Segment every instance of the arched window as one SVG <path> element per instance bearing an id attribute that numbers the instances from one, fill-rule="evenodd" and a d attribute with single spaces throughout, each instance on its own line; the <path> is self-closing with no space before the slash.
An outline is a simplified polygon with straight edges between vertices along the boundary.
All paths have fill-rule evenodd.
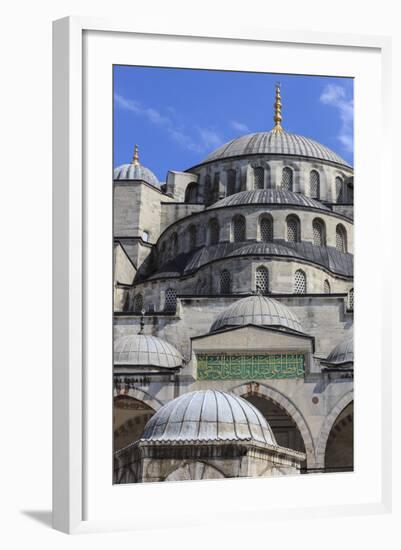
<path id="1" fill-rule="evenodd" d="M 220 293 L 223 294 L 230 294 L 231 292 L 231 275 L 229 271 L 227 270 L 223 270 L 220 274 Z"/>
<path id="2" fill-rule="evenodd" d="M 267 268 L 263 266 L 256 268 L 256 290 L 261 293 L 264 294 L 268 294 L 269 290 L 269 273 Z"/>
<path id="3" fill-rule="evenodd" d="M 325 294 L 329 294 L 331 293 L 331 289 L 329 281 L 327 279 L 324 281 L 324 285 L 323 289 Z"/>
<path id="4" fill-rule="evenodd" d="M 300 224 L 298 218 L 294 216 L 289 216 L 287 219 L 287 241 L 292 242 L 299 242 L 300 240 Z"/>
<path id="5" fill-rule="evenodd" d="M 215 173 L 214 175 L 213 190 L 214 200 L 218 200 L 219 199 L 220 187 L 220 175 L 219 173 Z"/>
<path id="6" fill-rule="evenodd" d="M 284 190 L 290 191 L 293 191 L 293 172 L 291 168 L 287 167 L 286 167 L 282 169 L 281 188 Z"/>
<path id="7" fill-rule="evenodd" d="M 195 225 L 193 224 L 191 224 L 189 228 L 189 249 L 191 250 L 196 247 L 197 243 L 197 230 Z"/>
<path id="8" fill-rule="evenodd" d="M 295 272 L 294 283 L 294 293 L 299 294 L 305 294 L 306 292 L 306 275 L 304 271 L 300 269 Z"/>
<path id="9" fill-rule="evenodd" d="M 254 173 L 254 188 L 257 189 L 264 189 L 264 168 L 262 167 L 255 167 L 253 171 Z"/>
<path id="10" fill-rule="evenodd" d="M 227 173 L 227 196 L 235 194 L 236 190 L 236 172 L 234 169 L 230 169 Z"/>
<path id="11" fill-rule="evenodd" d="M 267 217 L 263 217 L 260 222 L 260 240 L 263 242 L 272 242 L 273 240 L 273 223 L 271 219 Z"/>
<path id="12" fill-rule="evenodd" d="M 205 188 L 204 193 L 206 202 L 209 202 L 211 199 L 212 201 L 212 186 L 211 177 L 208 173 L 205 178 Z"/>
<path id="13" fill-rule="evenodd" d="M 197 185 L 194 181 L 188 184 L 188 185 L 185 192 L 185 202 L 193 203 L 196 202 L 197 196 Z"/>
<path id="14" fill-rule="evenodd" d="M 347 240 L 346 231 L 343 225 L 339 224 L 338 224 L 336 228 L 336 248 L 341 252 L 346 253 L 347 251 Z"/>
<path id="15" fill-rule="evenodd" d="M 220 227 L 218 222 L 215 218 L 210 220 L 208 225 L 209 235 L 209 244 L 213 245 L 218 243 L 220 239 Z"/>
<path id="16" fill-rule="evenodd" d="M 343 200 L 343 181 L 341 177 L 336 177 L 335 179 L 336 197 L 336 201 L 338 202 L 342 202 Z"/>
<path id="17" fill-rule="evenodd" d="M 175 312 L 176 310 L 176 290 L 171 288 L 168 288 L 165 293 L 165 296 L 164 311 L 169 312 Z"/>
<path id="18" fill-rule="evenodd" d="M 319 174 L 316 170 L 312 170 L 310 173 L 310 193 L 311 197 L 316 199 L 320 199 L 320 178 Z"/>
<path id="19" fill-rule="evenodd" d="M 352 287 L 349 292 L 348 299 L 348 308 L 349 310 L 353 310 L 354 308 L 354 290 Z"/>
<path id="20" fill-rule="evenodd" d="M 314 219 L 313 222 L 312 226 L 313 232 L 313 241 L 314 245 L 319 246 L 325 246 L 325 228 L 324 223 L 322 220 L 318 219 Z"/>
<path id="21" fill-rule="evenodd" d="M 142 311 L 143 307 L 143 299 L 142 294 L 139 293 L 135 295 L 133 302 L 133 308 L 134 312 L 139 313 Z"/>
<path id="22" fill-rule="evenodd" d="M 233 233 L 233 241 L 236 242 L 241 242 L 246 240 L 246 222 L 244 217 L 240 215 L 233 217 L 233 225 L 232 229 Z"/>

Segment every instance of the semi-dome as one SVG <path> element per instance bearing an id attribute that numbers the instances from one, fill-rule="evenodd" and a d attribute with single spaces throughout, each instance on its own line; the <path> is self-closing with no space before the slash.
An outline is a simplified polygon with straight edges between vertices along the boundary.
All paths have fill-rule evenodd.
<path id="1" fill-rule="evenodd" d="M 134 155 L 131 163 L 125 164 L 119 166 L 114 169 L 114 180 L 138 180 L 143 181 L 150 184 L 154 186 L 159 186 L 159 182 L 155 174 L 148 168 L 139 163 L 138 147 L 135 145 Z"/>
<path id="2" fill-rule="evenodd" d="M 176 368 L 182 366 L 183 362 L 183 358 L 179 351 L 168 342 L 155 336 L 139 334 L 121 336 L 115 340 L 114 347 L 114 364 L 118 366 L 148 366 L 166 368 Z"/>
<path id="3" fill-rule="evenodd" d="M 145 427 L 141 440 L 146 440 L 150 442 L 183 442 L 238 441 L 253 441 L 276 446 L 277 444 L 272 431 L 266 420 L 259 410 L 246 400 L 234 394 L 221 391 L 209 389 L 189 392 L 171 401 L 159 409 L 148 422 Z"/>
<path id="4" fill-rule="evenodd" d="M 354 359 L 353 342 L 353 335 L 351 335 L 337 345 L 333 349 L 328 356 L 325 362 L 331 365 L 340 366 L 349 363 L 353 363 Z"/>
<path id="5" fill-rule="evenodd" d="M 282 130 L 278 132 L 273 129 L 272 131 L 253 133 L 244 135 L 224 144 L 208 155 L 203 161 L 203 163 L 220 160 L 232 157 L 255 155 L 289 155 L 305 157 L 319 160 L 328 161 L 345 166 L 351 167 L 346 161 L 327 147 L 309 138 L 291 133 Z"/>
<path id="6" fill-rule="evenodd" d="M 210 331 L 212 332 L 220 330 L 224 328 L 235 326 L 242 326 L 250 324 L 254 325 L 282 327 L 300 332 L 303 332 L 301 323 L 288 307 L 274 299 L 263 295 L 254 295 L 239 300 L 235 302 L 217 316 L 211 327 Z"/>
<path id="7" fill-rule="evenodd" d="M 316 208 L 322 210 L 329 210 L 328 208 L 318 201 L 308 197 L 300 193 L 296 193 L 289 191 L 277 189 L 260 189 L 258 190 L 244 191 L 225 197 L 207 208 L 211 209 L 232 206 L 236 206 L 252 204 L 262 204 L 287 205 L 311 208 Z"/>
<path id="8" fill-rule="evenodd" d="M 287 256 L 296 257 L 300 256 L 294 250 L 288 247 L 278 244 L 271 242 L 253 242 L 253 243 L 243 246 L 234 250 L 226 256 L 228 257 L 235 256 L 262 255 Z"/>

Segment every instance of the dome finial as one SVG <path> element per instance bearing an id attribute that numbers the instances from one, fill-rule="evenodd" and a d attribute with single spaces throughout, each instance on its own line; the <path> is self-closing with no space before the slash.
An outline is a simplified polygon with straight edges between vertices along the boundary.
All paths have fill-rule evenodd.
<path id="1" fill-rule="evenodd" d="M 139 160 L 138 145 L 136 144 L 135 143 L 134 152 L 133 158 L 131 164 L 138 166 L 140 164 Z"/>
<path id="2" fill-rule="evenodd" d="M 281 85 L 278 81 L 278 83 L 276 83 L 276 88 L 274 108 L 274 121 L 275 125 L 272 131 L 276 133 L 280 133 L 284 131 L 281 125 L 282 120 L 281 111 Z"/>

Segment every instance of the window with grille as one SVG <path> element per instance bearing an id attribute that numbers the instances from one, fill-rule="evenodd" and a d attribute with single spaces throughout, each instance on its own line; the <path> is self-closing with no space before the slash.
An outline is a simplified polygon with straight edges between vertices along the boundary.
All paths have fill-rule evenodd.
<path id="1" fill-rule="evenodd" d="M 311 197 L 316 199 L 320 199 L 320 178 L 319 174 L 316 170 L 312 170 L 310 173 L 310 191 Z"/>
<path id="2" fill-rule="evenodd" d="M 298 219 L 294 217 L 291 217 L 287 219 L 287 241 L 292 242 L 299 242 L 300 238 L 300 230 L 299 223 Z"/>
<path id="3" fill-rule="evenodd" d="M 227 195 L 231 195 L 235 194 L 236 190 L 236 171 L 231 169 L 232 170 L 228 170 L 227 175 Z"/>
<path id="4" fill-rule="evenodd" d="M 165 295 L 165 299 L 164 310 L 170 312 L 175 312 L 176 310 L 176 293 L 175 289 L 170 288 L 166 290 Z"/>
<path id="5" fill-rule="evenodd" d="M 219 242 L 220 232 L 219 224 L 217 220 L 216 219 L 212 219 L 209 223 L 209 242 L 211 245 L 216 244 Z"/>
<path id="6" fill-rule="evenodd" d="M 348 308 L 351 310 L 355 309 L 354 308 L 354 288 L 350 289 L 348 297 Z"/>
<path id="7" fill-rule="evenodd" d="M 143 299 L 142 294 L 138 293 L 140 294 L 136 294 L 133 301 L 133 308 L 134 312 L 141 312 L 141 311 L 143 308 Z"/>
<path id="8" fill-rule="evenodd" d="M 257 167 L 255 168 L 254 169 L 254 188 L 257 189 L 264 189 L 264 168 L 262 167 Z"/>
<path id="9" fill-rule="evenodd" d="M 267 269 L 263 265 L 262 267 L 258 267 L 256 271 L 256 290 L 261 293 L 266 295 L 269 291 L 269 274 Z"/>
<path id="10" fill-rule="evenodd" d="M 273 223 L 271 219 L 265 217 L 261 219 L 260 224 L 260 231 L 261 241 L 264 242 L 272 242 L 273 240 Z"/>
<path id="11" fill-rule="evenodd" d="M 295 272 L 294 283 L 294 293 L 299 294 L 305 294 L 306 292 L 306 276 L 303 270 L 298 270 Z"/>
<path id="12" fill-rule="evenodd" d="M 245 218 L 242 216 L 238 216 L 234 218 L 233 223 L 233 238 L 234 242 L 241 242 L 246 240 L 246 225 Z"/>
<path id="13" fill-rule="evenodd" d="M 335 180 L 336 194 L 336 198 L 337 202 L 342 202 L 343 200 L 343 182 L 342 178 L 338 177 L 337 176 Z"/>
<path id="14" fill-rule="evenodd" d="M 331 290 L 329 281 L 326 279 L 324 282 L 324 293 L 326 294 L 330 294 Z"/>
<path id="15" fill-rule="evenodd" d="M 314 245 L 319 246 L 324 246 L 325 244 L 324 230 L 324 226 L 322 221 L 316 219 L 316 220 L 313 221 L 313 227 L 312 225 L 313 233 L 313 241 Z"/>
<path id="16" fill-rule="evenodd" d="M 196 247 L 197 241 L 197 230 L 195 225 L 191 225 L 189 228 L 189 246 L 190 250 Z"/>
<path id="17" fill-rule="evenodd" d="M 223 270 L 220 274 L 220 293 L 223 294 L 230 294 L 231 292 L 231 275 L 229 271 L 225 270 Z"/>
<path id="18" fill-rule="evenodd" d="M 290 168 L 286 167 L 282 170 L 281 189 L 289 191 L 293 191 L 293 172 Z"/>
<path id="19" fill-rule="evenodd" d="M 346 233 L 346 232 L 344 227 L 340 224 L 336 226 L 336 247 L 340 252 L 344 252 L 344 254 L 347 250 Z"/>

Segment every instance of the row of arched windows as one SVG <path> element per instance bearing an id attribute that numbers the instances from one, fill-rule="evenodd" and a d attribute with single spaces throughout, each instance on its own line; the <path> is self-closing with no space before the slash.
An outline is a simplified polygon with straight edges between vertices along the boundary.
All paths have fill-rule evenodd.
<path id="1" fill-rule="evenodd" d="M 244 216 L 240 215 L 235 215 L 231 222 L 231 242 L 242 242 L 246 241 L 246 220 Z M 289 215 L 286 220 L 286 233 L 285 237 L 288 242 L 301 242 L 301 224 L 297 215 Z M 262 242 L 272 242 L 274 238 L 274 230 L 272 218 L 268 215 L 262 215 L 259 220 L 259 240 Z M 312 223 L 313 244 L 317 246 L 326 246 L 326 226 L 324 221 L 319 218 L 315 218 Z M 207 241 L 209 245 L 214 245 L 220 243 L 220 224 L 216 218 L 212 218 L 208 223 L 207 228 Z M 347 233 L 345 227 L 341 224 L 337 224 L 336 229 L 336 248 L 343 253 L 347 252 Z M 189 250 L 195 249 L 198 244 L 198 232 L 196 224 L 191 224 L 188 229 L 188 240 Z M 178 240 L 177 233 L 174 232 L 171 237 L 171 252 L 173 257 L 178 254 Z M 164 254 L 165 250 L 165 243 L 162 244 L 161 253 Z"/>
<path id="2" fill-rule="evenodd" d="M 264 295 L 269 293 L 269 270 L 264 266 L 259 266 L 255 272 L 255 287 L 257 292 Z M 306 274 L 301 268 L 294 272 L 293 287 L 294 294 L 307 294 L 307 279 Z M 232 293 L 232 277 L 230 271 L 225 269 L 220 272 L 219 285 L 220 294 L 226 295 Z M 165 292 L 163 309 L 167 312 L 176 312 L 177 299 L 176 290 L 172 288 L 168 288 Z M 141 293 L 134 295 L 133 306 L 134 313 L 142 313 L 143 307 L 143 297 Z M 349 290 L 348 299 L 348 310 L 354 310 L 354 288 Z M 329 282 L 326 278 L 323 283 L 323 293 L 327 294 L 331 294 L 331 287 Z"/>
<path id="3" fill-rule="evenodd" d="M 345 183 L 342 177 L 338 176 L 335 179 L 335 197 L 337 202 L 353 202 L 353 197 L 352 188 Z M 254 189 L 262 189 L 271 187 L 271 183 L 269 170 L 261 166 L 257 166 L 253 168 L 253 183 Z M 205 178 L 205 195 L 212 200 L 218 200 L 219 196 L 220 174 L 215 172 L 212 186 L 212 177 L 208 174 Z M 309 192 L 311 197 L 320 201 L 321 193 L 320 174 L 315 168 L 309 172 Z M 282 169 L 280 184 L 282 190 L 294 192 L 294 170 L 287 166 Z M 227 182 L 226 197 L 239 191 L 240 186 L 238 183 L 237 170 L 230 168 L 227 172 Z M 195 202 L 196 198 L 196 183 L 190 183 L 187 188 L 185 199 L 186 202 Z"/>

